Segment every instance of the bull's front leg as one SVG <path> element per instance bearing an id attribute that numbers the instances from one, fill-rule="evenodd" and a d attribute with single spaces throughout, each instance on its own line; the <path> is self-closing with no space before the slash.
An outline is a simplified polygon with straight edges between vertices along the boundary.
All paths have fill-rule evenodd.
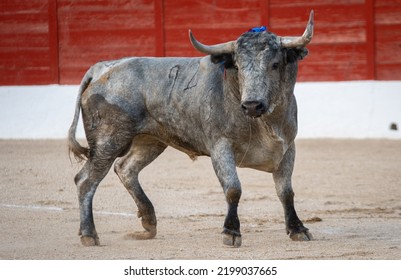
<path id="1" fill-rule="evenodd" d="M 230 144 L 226 141 L 222 141 L 215 145 L 211 155 L 213 166 L 216 174 L 224 191 L 224 192 L 228 206 L 228 212 L 225 219 L 223 232 L 222 232 L 224 244 L 229 246 L 240 247 L 241 243 L 240 222 L 237 213 L 238 204 L 241 196 L 241 186 L 237 175 L 234 155 Z"/>
<path id="2" fill-rule="evenodd" d="M 277 194 L 283 206 L 284 210 L 285 220 L 287 233 L 292 240 L 299 241 L 307 241 L 312 240 L 312 236 L 307 228 L 303 226 L 303 224 L 298 217 L 294 207 L 294 193 L 292 189 L 292 185 L 291 180 L 293 169 L 295 157 L 295 144 L 293 143 L 289 148 L 283 158 L 281 162 L 277 171 L 273 173 L 273 177 L 275 184 Z"/>

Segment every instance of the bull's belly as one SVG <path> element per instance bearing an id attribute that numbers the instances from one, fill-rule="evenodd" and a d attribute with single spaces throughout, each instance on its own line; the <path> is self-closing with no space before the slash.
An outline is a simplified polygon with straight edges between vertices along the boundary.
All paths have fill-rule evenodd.
<path id="1" fill-rule="evenodd" d="M 243 138 L 231 139 L 231 145 L 235 158 L 237 167 L 250 168 L 267 172 L 273 172 L 277 170 L 288 148 L 288 144 L 280 137 L 275 134 L 266 133 L 259 137 L 252 138 L 250 142 Z M 173 126 L 174 122 L 166 123 L 158 119 L 146 133 L 151 135 L 167 145 L 187 154 L 192 160 L 199 156 L 210 156 L 214 145 L 210 140 L 205 138 L 205 134 L 203 133 L 201 128 L 194 129 L 195 125 L 180 122 L 180 126 Z M 230 138 L 226 139 L 230 142 Z"/>
<path id="2" fill-rule="evenodd" d="M 157 139 L 165 144 L 182 152 L 186 154 L 194 161 L 198 156 L 210 156 L 210 153 L 208 149 L 205 145 L 200 136 L 195 132 L 191 135 L 183 133 L 183 131 L 181 131 L 180 135 L 173 133 L 181 130 L 177 128 L 175 131 L 173 130 L 169 130 L 166 126 L 162 129 L 158 129 L 154 131 L 157 131 L 152 133 L 146 133 L 151 135 Z M 190 129 L 186 130 L 190 132 Z"/>
<path id="3" fill-rule="evenodd" d="M 277 170 L 282 160 L 285 153 L 284 146 L 278 147 L 274 150 L 258 148 L 254 148 L 250 149 L 249 148 L 247 152 L 235 153 L 236 163 L 237 167 L 244 168 L 251 168 L 257 170 L 268 172 L 273 172 Z M 171 138 L 166 144 L 186 154 L 194 161 L 198 156 L 210 156 L 210 152 L 196 148 L 189 144 L 177 141 L 171 141 Z"/>
<path id="4" fill-rule="evenodd" d="M 256 143 L 252 142 L 248 144 L 244 143 L 237 145 L 233 142 L 233 150 L 235 157 L 237 167 L 244 168 L 250 168 L 267 172 L 273 172 L 277 170 L 287 150 L 288 146 L 281 138 L 277 138 L 273 139 L 269 139 L 265 141 Z M 164 133 L 158 133 L 154 136 L 166 144 L 188 155 L 193 160 L 200 156 L 210 156 L 213 143 L 209 148 L 201 138 L 194 133 L 191 138 L 188 134 L 187 137 L 178 136 L 173 133 L 167 133 L 164 130 Z"/>
<path id="5" fill-rule="evenodd" d="M 193 145 L 192 145 L 188 143 L 185 143 L 177 141 L 171 141 L 171 139 L 168 140 L 170 141 L 165 141 L 165 143 L 174 148 L 188 155 L 192 160 L 197 160 L 195 159 L 199 156 L 209 156 L 211 155 L 207 152 L 197 147 L 196 149 Z"/>

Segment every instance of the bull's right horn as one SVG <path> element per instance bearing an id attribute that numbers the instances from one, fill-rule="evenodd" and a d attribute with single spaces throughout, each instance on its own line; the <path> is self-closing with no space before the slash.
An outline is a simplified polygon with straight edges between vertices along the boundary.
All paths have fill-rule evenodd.
<path id="1" fill-rule="evenodd" d="M 196 40 L 194 36 L 191 31 L 190 29 L 189 31 L 189 35 L 191 43 L 194 47 L 196 49 L 201 52 L 205 54 L 212 55 L 218 55 L 226 53 L 230 53 L 234 52 L 234 42 L 236 41 L 231 41 L 224 43 L 213 45 L 205 45 Z"/>
<path id="2" fill-rule="evenodd" d="M 281 45 L 282 47 L 291 48 L 303 47 L 307 45 L 312 39 L 313 35 L 314 23 L 314 18 L 313 20 L 314 14 L 314 13 L 313 9 L 310 13 L 309 20 L 306 28 L 303 35 L 301 36 L 296 37 L 292 37 L 286 36 L 280 37 Z"/>

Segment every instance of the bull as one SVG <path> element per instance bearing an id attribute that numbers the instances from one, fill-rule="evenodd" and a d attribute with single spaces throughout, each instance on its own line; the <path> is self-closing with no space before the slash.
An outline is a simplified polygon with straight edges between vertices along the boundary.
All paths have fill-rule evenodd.
<path id="1" fill-rule="evenodd" d="M 138 177 L 140 171 L 154 160 L 170 145 L 194 158 L 198 156 L 209 156 L 225 195 L 228 208 L 222 232 L 224 245 L 237 247 L 241 245 L 240 221 L 237 212 L 242 191 L 236 168 L 245 167 L 272 173 L 277 194 L 284 208 L 286 231 L 292 240 L 311 240 L 312 236 L 298 217 L 294 207 L 294 194 L 291 181 L 295 155 L 295 139 L 297 132 L 297 107 L 294 91 L 299 61 L 308 54 L 306 47 L 313 37 L 313 12 L 312 10 L 303 36 L 288 37 L 278 36 L 270 32 L 245 32 L 237 40 L 215 45 L 201 44 L 189 30 L 190 40 L 194 48 L 207 56 L 199 58 L 154 58 L 136 57 L 98 63 L 91 67 L 84 76 L 79 89 L 74 116 L 69 132 L 69 149 L 77 158 L 87 161 L 75 177 L 78 192 L 80 216 L 79 235 L 84 246 L 100 245 L 93 218 L 92 202 L 97 187 L 114 163 L 115 172 L 136 203 L 144 231 L 133 235 L 138 239 L 151 239 L 157 234 L 157 221 L 153 205 L 141 187 Z M 88 147 L 81 146 L 75 136 L 81 110 Z"/>

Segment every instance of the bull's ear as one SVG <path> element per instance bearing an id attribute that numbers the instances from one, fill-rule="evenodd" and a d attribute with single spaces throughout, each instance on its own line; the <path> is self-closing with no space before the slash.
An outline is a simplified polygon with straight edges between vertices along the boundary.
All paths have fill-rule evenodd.
<path id="1" fill-rule="evenodd" d="M 301 60 L 308 55 L 308 49 L 306 48 L 288 48 L 290 49 L 286 49 L 285 55 L 287 64 L 288 63 L 292 63 L 298 60 Z"/>
<path id="2" fill-rule="evenodd" d="M 235 68 L 235 64 L 234 62 L 233 55 L 228 53 L 224 54 L 216 55 L 211 55 L 211 59 L 212 63 L 217 64 L 224 64 L 224 67 L 228 69 L 229 68 Z"/>

